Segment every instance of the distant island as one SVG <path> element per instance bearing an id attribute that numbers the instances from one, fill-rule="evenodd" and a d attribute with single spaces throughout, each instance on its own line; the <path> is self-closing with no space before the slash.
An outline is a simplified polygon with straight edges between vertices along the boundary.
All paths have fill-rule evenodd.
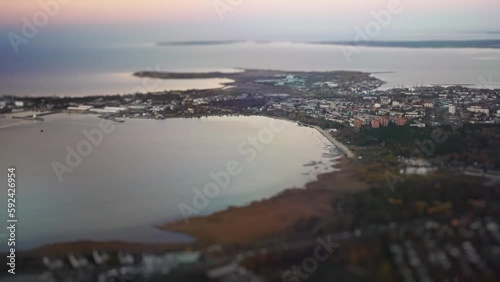
<path id="1" fill-rule="evenodd" d="M 179 72 L 171 72 L 141 71 L 134 73 L 134 76 L 143 78 L 164 79 L 212 79 L 216 78 L 233 80 L 233 82 L 222 84 L 227 87 L 232 87 L 232 91 L 240 91 L 244 93 L 253 93 L 257 92 L 265 94 L 272 94 L 285 93 L 295 95 L 302 95 L 304 90 L 310 88 L 314 88 L 317 93 L 329 92 L 333 89 L 346 90 L 354 86 L 369 90 L 374 90 L 386 82 L 371 76 L 371 73 L 355 71 L 328 71 L 324 72 L 314 71 L 294 71 L 251 69 L 243 69 L 242 71 L 236 72 L 187 72 L 183 73 Z"/>
<path id="2" fill-rule="evenodd" d="M 322 41 L 291 41 L 288 43 L 297 44 L 305 44 L 334 45 L 352 46 L 375 47 L 413 48 L 491 48 L 496 49 L 500 48 L 500 40 L 428 40 L 406 41 L 365 41 L 361 40 L 357 41 L 326 40 Z M 156 46 L 197 46 L 220 45 L 226 45 L 251 42 L 257 44 L 266 44 L 274 42 L 272 41 L 258 41 L 236 40 L 217 40 L 213 41 L 176 41 L 156 42 Z"/>
<path id="3" fill-rule="evenodd" d="M 183 46 L 196 45 L 194 46 L 201 45 L 223 45 L 241 43 L 245 42 L 242 40 L 229 40 L 215 41 L 211 40 L 213 41 L 164 41 L 156 42 L 157 47 L 158 46 Z"/>
<path id="4" fill-rule="evenodd" d="M 500 48 L 500 40 L 462 40 L 458 41 L 446 40 L 438 40 L 434 41 L 431 40 L 427 41 L 329 41 L 307 42 L 312 44 L 335 45 L 360 46 L 369 47 L 388 47 L 411 48 L 496 48 L 494 49 Z"/>

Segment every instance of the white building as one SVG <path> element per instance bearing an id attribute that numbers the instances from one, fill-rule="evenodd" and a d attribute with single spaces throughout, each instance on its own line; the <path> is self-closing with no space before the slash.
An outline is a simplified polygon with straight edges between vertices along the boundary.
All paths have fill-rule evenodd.
<path id="1" fill-rule="evenodd" d="M 165 111 L 166 107 L 167 106 L 153 106 L 151 109 L 151 111 L 155 112 L 164 111 Z"/>
<path id="2" fill-rule="evenodd" d="M 148 107 L 145 105 L 131 105 L 127 107 L 131 110 L 144 110 Z"/>
<path id="3" fill-rule="evenodd" d="M 466 109 L 470 112 L 478 113 L 482 113 L 489 114 L 489 109 L 484 109 L 478 106 L 472 106 Z"/>
<path id="4" fill-rule="evenodd" d="M 208 103 L 207 99 L 203 98 L 196 98 L 198 99 L 194 99 L 193 102 L 194 105 L 208 104 Z"/>
<path id="5" fill-rule="evenodd" d="M 417 121 L 416 121 L 413 123 L 409 125 L 412 127 L 424 128 L 426 127 L 425 123 Z"/>
<path id="6" fill-rule="evenodd" d="M 15 106 L 20 108 L 24 107 L 24 101 L 15 101 Z"/>
<path id="7" fill-rule="evenodd" d="M 84 112 L 88 111 L 94 107 L 92 106 L 83 105 L 79 105 L 76 107 L 71 106 L 67 108 L 68 111 L 73 112 Z"/>
<path id="8" fill-rule="evenodd" d="M 106 105 L 106 107 L 102 109 L 98 108 L 92 109 L 92 112 L 101 113 L 116 113 L 122 111 L 124 111 L 128 108 L 122 107 L 107 107 Z"/>
<path id="9" fill-rule="evenodd" d="M 455 115 L 456 113 L 456 106 L 452 105 L 450 105 L 448 109 L 448 112 L 451 114 Z"/>

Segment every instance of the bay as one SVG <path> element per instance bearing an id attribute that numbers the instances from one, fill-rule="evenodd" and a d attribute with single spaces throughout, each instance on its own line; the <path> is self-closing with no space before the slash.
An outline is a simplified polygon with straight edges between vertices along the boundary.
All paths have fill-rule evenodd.
<path id="1" fill-rule="evenodd" d="M 332 166 L 339 154 L 333 145 L 314 129 L 300 126 L 295 123 L 256 116 L 246 117 L 213 117 L 196 119 L 140 120 L 128 119 L 123 123 L 115 123 L 113 132 L 103 134 L 102 142 L 92 147 L 90 153 L 82 158 L 81 163 L 73 167 L 65 160 L 71 149 L 78 151 L 81 142 L 88 139 L 82 131 L 95 132 L 99 127 L 100 119 L 93 115 L 56 114 L 44 117 L 44 122 L 21 121 L 4 118 L 0 130 L 0 157 L 3 167 L 15 166 L 17 171 L 17 207 L 18 227 L 17 236 L 18 248 L 26 249 L 50 243 L 84 240 L 106 241 L 115 240 L 150 242 L 179 242 L 192 240 L 184 235 L 156 230 L 153 226 L 184 218 L 178 207 L 182 204 L 194 207 L 195 189 L 201 192 L 208 183 L 215 183 L 211 174 L 227 171 L 228 162 L 237 162 L 242 172 L 231 177 L 228 185 L 215 197 L 210 199 L 205 207 L 199 210 L 199 215 L 206 215 L 229 207 L 246 205 L 253 201 L 271 197 L 287 188 L 304 187 L 305 183 L 315 180 L 318 174 L 333 171 Z M 72 171 L 63 173 L 61 183 L 53 168 L 54 162 L 71 167 Z M 250 141 L 252 137 L 258 138 L 258 146 L 253 146 Z M 6 199 L 7 189 L 1 189 L 0 198 Z M 6 184 L 6 173 L 1 173 L 0 182 Z M 7 218 L 6 209 L 1 209 L 0 218 Z M 274 122 L 277 128 L 284 128 L 279 131 L 272 131 Z"/>

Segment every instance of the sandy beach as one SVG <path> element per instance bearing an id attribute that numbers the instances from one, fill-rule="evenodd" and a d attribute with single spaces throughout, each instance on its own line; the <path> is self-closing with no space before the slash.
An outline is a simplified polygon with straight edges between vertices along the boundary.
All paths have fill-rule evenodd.
<path id="1" fill-rule="evenodd" d="M 337 140 L 330 134 L 326 131 L 322 129 L 318 126 L 311 126 L 317 130 L 326 138 L 336 146 L 338 150 L 345 154 L 348 158 L 354 158 L 355 156 L 355 154 L 346 146 Z"/>
<path id="2" fill-rule="evenodd" d="M 318 126 L 312 125 L 302 122 L 282 117 L 272 116 L 268 115 L 264 115 L 266 116 L 274 119 L 283 120 L 296 123 L 316 129 L 319 132 L 328 140 L 342 153 L 349 158 L 354 158 L 355 154 L 345 145 L 339 141 L 325 130 Z"/>

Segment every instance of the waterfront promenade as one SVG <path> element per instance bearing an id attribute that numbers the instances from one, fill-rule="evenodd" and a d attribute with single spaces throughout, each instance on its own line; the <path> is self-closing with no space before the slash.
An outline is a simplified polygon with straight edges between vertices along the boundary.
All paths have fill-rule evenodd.
<path id="1" fill-rule="evenodd" d="M 343 153 L 349 158 L 353 158 L 355 157 L 354 153 L 350 150 L 343 144 L 337 140 L 330 134 L 326 131 L 322 129 L 318 126 L 311 126 L 317 130 L 331 142 L 336 146 L 338 150 L 339 150 Z"/>

